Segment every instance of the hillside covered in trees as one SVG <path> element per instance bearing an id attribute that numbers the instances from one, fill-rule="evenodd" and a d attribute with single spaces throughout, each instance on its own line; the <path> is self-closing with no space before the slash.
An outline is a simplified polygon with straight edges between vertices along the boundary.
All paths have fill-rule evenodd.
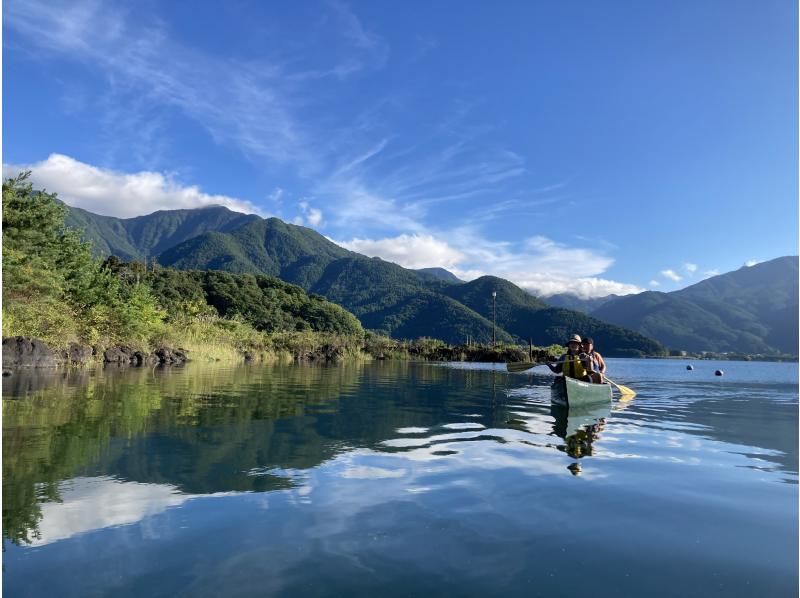
<path id="1" fill-rule="evenodd" d="M 275 346 L 263 333 L 319 333 L 355 337 L 363 341 L 363 328 L 351 313 L 317 295 L 309 295 L 299 287 L 268 276 L 219 272 L 185 272 L 163 268 L 147 269 L 142 263 L 124 263 L 114 256 L 103 260 L 93 255 L 91 244 L 82 240 L 78 232 L 65 226 L 66 207 L 50 194 L 33 190 L 25 174 L 3 181 L 3 336 L 35 336 L 58 348 L 71 342 L 86 343 L 102 347 L 121 343 L 143 348 L 166 344 L 200 347 L 205 343 L 227 343 L 231 349 L 262 346 L 265 350 Z"/>
<path id="2" fill-rule="evenodd" d="M 186 210 L 162 211 L 112 224 L 108 217 L 86 224 L 87 237 L 102 236 L 109 230 L 125 230 L 136 251 L 149 251 L 166 246 L 168 237 L 174 244 L 157 255 L 157 262 L 164 267 L 196 271 L 222 270 L 231 273 L 273 276 L 301 287 L 306 291 L 340 305 L 358 317 L 364 328 L 395 338 L 433 337 L 449 343 L 491 342 L 494 333 L 498 342 L 527 343 L 530 338 L 542 346 L 563 342 L 570 333 L 592 334 L 608 355 L 650 355 L 663 353 L 663 347 L 642 335 L 570 310 L 551 308 L 506 280 L 488 276 L 466 284 L 441 269 L 414 271 L 377 258 L 369 258 L 342 248 L 311 229 L 286 223 L 276 218 L 249 217 L 239 227 L 231 229 L 235 222 L 234 213 L 224 208 L 202 208 L 189 218 Z M 141 230 L 186 231 L 190 228 L 174 226 L 178 220 L 191 223 L 192 230 L 207 230 L 190 238 L 181 239 L 183 232 L 159 236 L 160 244 L 146 243 L 135 232 Z M 491 296 L 493 289 L 497 292 L 497 317 L 493 326 Z M 81 219 L 91 219 L 92 213 L 81 211 Z M 120 243 L 107 239 L 103 248 Z M 203 225 L 197 220 L 208 214 L 208 219 Z"/>
<path id="3" fill-rule="evenodd" d="M 759 354 L 781 354 L 798 355 L 798 256 L 786 256 L 713 277 L 681 290 L 669 293 L 649 292 L 612 299 L 592 312 L 593 316 L 623 326 L 631 328 L 658 340 L 672 349 Z"/>

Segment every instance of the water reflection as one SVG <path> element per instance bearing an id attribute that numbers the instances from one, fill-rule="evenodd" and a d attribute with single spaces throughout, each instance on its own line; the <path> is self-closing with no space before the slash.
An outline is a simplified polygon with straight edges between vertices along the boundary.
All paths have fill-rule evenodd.
<path id="1" fill-rule="evenodd" d="M 605 429 L 606 419 L 612 414 L 610 405 L 574 407 L 569 408 L 553 404 L 551 408 L 551 414 L 554 418 L 553 430 L 556 435 L 565 440 L 565 444 L 558 448 L 577 460 L 593 454 L 593 445 L 600 437 L 600 433 Z M 573 473 L 581 472 L 581 468 L 571 464 Z"/>
<path id="2" fill-rule="evenodd" d="M 658 381 L 638 380 L 636 400 L 624 405 L 570 411 L 549 406 L 549 375 L 508 376 L 494 367 L 450 367 L 402 363 L 371 363 L 331 367 L 245 367 L 86 372 L 50 377 L 48 385 L 18 381 L 19 398 L 4 398 L 3 536 L 35 551 L 6 545 L 10 588 L 35 587 L 45 596 L 80 568 L 117 550 L 117 565 L 89 581 L 70 577 L 74 593 L 111 593 L 125 577 L 152 581 L 125 587 L 128 593 L 151 593 L 156 583 L 161 593 L 224 593 L 234 577 L 254 594 L 373 594 L 399 580 L 397 593 L 424 595 L 446 587 L 452 593 L 520 593 L 540 566 L 563 576 L 538 576 L 537 592 L 556 595 L 575 565 L 567 556 L 588 548 L 598 557 L 597 572 L 613 570 L 610 562 L 632 562 L 631 575 L 641 570 L 638 586 L 620 577 L 612 586 L 619 595 L 646 587 L 664 561 L 686 552 L 685 570 L 709 569 L 728 559 L 736 563 L 745 546 L 783 557 L 764 560 L 748 579 L 765 579 L 777 570 L 783 586 L 792 557 L 792 501 L 787 482 L 796 483 L 796 400 L 785 387 L 666 386 Z M 593 516 L 579 488 L 591 491 L 594 507 L 615 516 L 600 520 Z M 702 576 L 686 582 L 684 589 L 709 588 Z M 725 537 L 709 563 L 707 545 Z M 623 498 L 629 506 L 623 513 L 613 509 Z M 596 576 L 586 573 L 587 588 L 595 587 Z M 686 534 L 703 543 L 685 545 Z"/>
<path id="3" fill-rule="evenodd" d="M 65 539 L 87 532 L 136 523 L 197 498 L 211 498 L 236 495 L 233 493 L 223 493 L 196 495 L 182 493 L 175 486 L 126 482 L 103 476 L 99 477 L 77 477 L 61 483 L 58 490 L 59 500 L 44 503 L 41 508 L 41 520 L 29 544 L 39 546 Z"/>

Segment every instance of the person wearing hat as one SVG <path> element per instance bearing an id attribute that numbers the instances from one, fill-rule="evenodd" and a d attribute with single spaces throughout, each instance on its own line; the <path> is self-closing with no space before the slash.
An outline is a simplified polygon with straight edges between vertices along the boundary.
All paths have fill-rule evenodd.
<path id="1" fill-rule="evenodd" d="M 581 352 L 581 348 L 582 338 L 577 334 L 573 334 L 567 343 L 567 353 L 563 354 L 555 364 L 547 364 L 550 369 L 555 373 L 590 382 L 592 381 L 591 373 L 592 373 L 591 359 L 585 354 Z"/>

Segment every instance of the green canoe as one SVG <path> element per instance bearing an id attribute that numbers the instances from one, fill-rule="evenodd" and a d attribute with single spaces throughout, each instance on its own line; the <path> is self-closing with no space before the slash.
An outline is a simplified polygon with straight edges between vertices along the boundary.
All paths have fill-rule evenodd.
<path id="1" fill-rule="evenodd" d="M 560 405 L 568 407 L 602 403 L 610 403 L 612 399 L 612 390 L 611 385 L 607 383 L 599 384 L 590 383 L 564 376 L 558 376 L 554 381 L 551 387 L 551 402 Z"/>

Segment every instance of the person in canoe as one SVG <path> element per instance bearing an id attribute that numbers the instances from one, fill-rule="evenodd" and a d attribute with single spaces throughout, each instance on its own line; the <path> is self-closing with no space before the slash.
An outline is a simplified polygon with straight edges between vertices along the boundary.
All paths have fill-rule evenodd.
<path id="1" fill-rule="evenodd" d="M 567 344 L 567 352 L 561 356 L 555 364 L 547 364 L 551 371 L 557 374 L 563 374 L 570 377 L 589 382 L 593 381 L 591 375 L 594 371 L 590 356 L 581 351 L 582 338 L 578 334 L 573 334 L 570 338 Z"/>
<path id="2" fill-rule="evenodd" d="M 604 381 L 604 377 L 606 370 L 606 364 L 601 354 L 594 349 L 593 339 L 590 337 L 584 337 L 581 344 L 581 348 L 584 353 L 589 356 L 591 363 L 591 371 L 589 374 L 593 383 L 601 383 Z"/>

